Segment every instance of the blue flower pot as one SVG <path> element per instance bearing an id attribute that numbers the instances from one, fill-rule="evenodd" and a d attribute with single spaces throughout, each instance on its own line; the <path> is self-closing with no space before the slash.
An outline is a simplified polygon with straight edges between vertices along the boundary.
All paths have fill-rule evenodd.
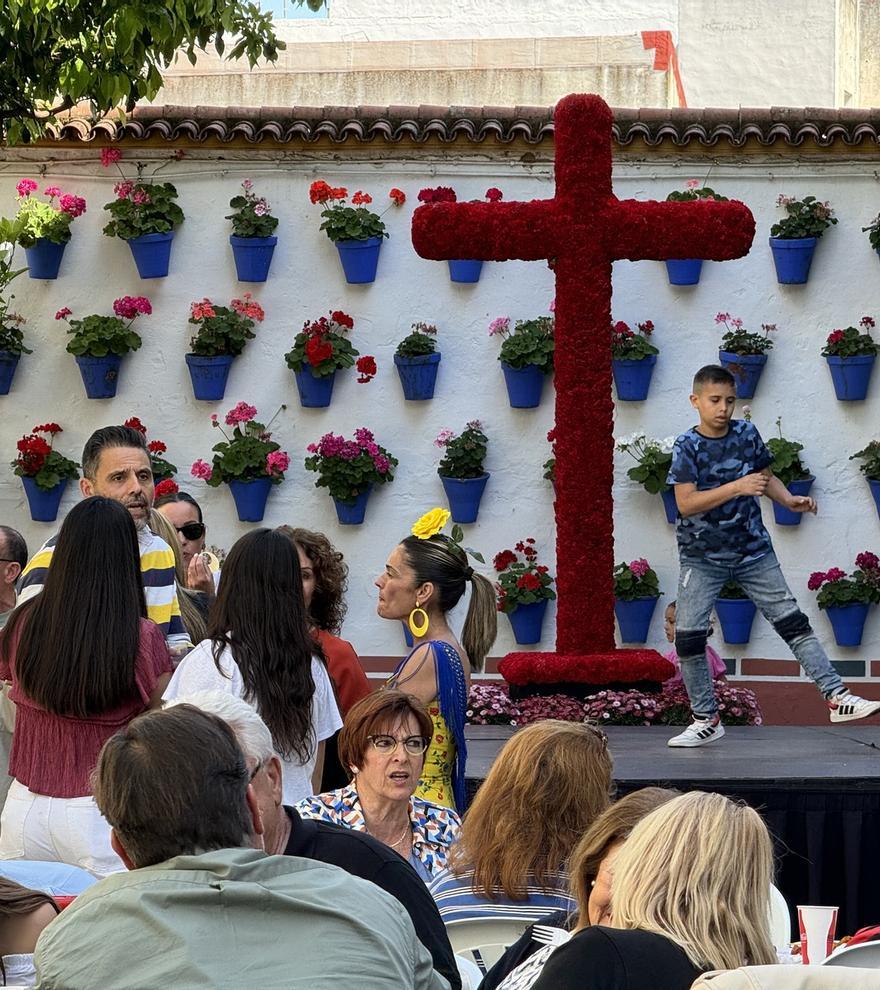
<path id="1" fill-rule="evenodd" d="M 434 395 L 438 368 L 441 357 L 439 351 L 431 354 L 413 357 L 401 357 L 395 353 L 394 360 L 403 390 L 405 400 L 414 401 L 422 401 L 432 399 Z"/>
<path id="2" fill-rule="evenodd" d="M 646 643 L 652 618 L 659 598 L 655 597 L 644 597 L 628 601 L 619 600 L 615 599 L 614 607 L 620 632 L 621 641 L 625 643 Z"/>
<path id="3" fill-rule="evenodd" d="M 353 502 L 344 502 L 334 498 L 334 503 L 338 521 L 342 525 L 359 525 L 364 522 L 366 509 L 372 486 L 357 495 Z"/>
<path id="4" fill-rule="evenodd" d="M 103 357 L 76 356 L 75 360 L 79 368 L 88 398 L 93 399 L 113 398 L 116 394 L 122 357 L 117 355 L 109 354 Z"/>
<path id="5" fill-rule="evenodd" d="M 267 501 L 272 485 L 272 480 L 267 477 L 248 480 L 229 480 L 227 484 L 234 500 L 239 520 L 243 522 L 258 522 L 263 520 Z"/>
<path id="6" fill-rule="evenodd" d="M 440 476 L 447 498 L 453 521 L 459 523 L 472 523 L 476 521 L 481 500 L 490 474 L 485 473 L 476 478 L 459 479 Z"/>
<path id="7" fill-rule="evenodd" d="M 459 283 L 475 283 L 479 281 L 483 264 L 483 260 L 448 260 L 448 266 L 451 281 Z"/>
<path id="8" fill-rule="evenodd" d="M 14 375 L 21 356 L 8 351 L 4 351 L 0 350 L 0 395 L 5 395 L 9 393 Z"/>
<path id="9" fill-rule="evenodd" d="M 803 513 L 794 512 L 772 501 L 775 522 L 779 525 L 793 526 L 801 524 Z M 787 485 L 788 489 L 794 496 L 807 496 L 815 480 L 814 476 L 804 479 L 794 480 Z"/>
<path id="10" fill-rule="evenodd" d="M 268 274 L 277 241 L 277 236 L 247 238 L 230 235 L 229 241 L 232 247 L 238 280 L 246 282 L 265 282 Z"/>
<path id="11" fill-rule="evenodd" d="M 831 355 L 826 358 L 831 375 L 837 399 L 841 401 L 860 401 L 866 398 L 872 370 L 876 359 L 875 354 L 844 357 Z"/>
<path id="12" fill-rule="evenodd" d="M 49 491 L 39 488 L 34 477 L 23 477 L 21 478 L 29 505 L 32 520 L 43 522 L 52 522 L 56 520 L 59 510 L 60 502 L 68 483 L 68 479 L 63 479 Z"/>
<path id="13" fill-rule="evenodd" d="M 612 368 L 618 399 L 622 401 L 644 401 L 647 397 L 653 371 L 658 355 L 649 355 L 640 360 L 618 359 L 612 359 Z"/>
<path id="14" fill-rule="evenodd" d="M 524 645 L 535 644 L 540 642 L 544 618 L 547 606 L 547 598 L 537 602 L 518 605 L 514 611 L 507 613 L 517 644 Z"/>
<path id="15" fill-rule="evenodd" d="M 144 279 L 164 277 L 168 275 L 171 248 L 174 235 L 174 230 L 166 233 L 145 234 L 127 241 L 136 265 L 140 278 Z"/>
<path id="16" fill-rule="evenodd" d="M 528 365 L 522 369 L 515 369 L 501 361 L 511 408 L 534 408 L 539 406 L 546 376 L 541 369 L 534 365 Z"/>
<path id="17" fill-rule="evenodd" d="M 870 606 L 868 603 L 856 603 L 844 606 L 829 606 L 825 611 L 831 623 L 835 640 L 838 646 L 847 647 L 855 647 L 861 644 L 865 624 Z"/>
<path id="18" fill-rule="evenodd" d="M 781 284 L 803 284 L 807 282 L 814 253 L 819 239 L 815 237 L 784 239 L 770 236 L 769 241 L 772 252 L 777 275 L 777 281 Z"/>
<path id="19" fill-rule="evenodd" d="M 300 398 L 301 406 L 313 408 L 328 407 L 331 401 L 336 372 L 323 376 L 316 376 L 313 372 L 310 365 L 305 365 L 302 370 L 294 373 Z"/>
<path id="20" fill-rule="evenodd" d="M 669 283 L 673 285 L 693 285 L 699 282 L 703 263 L 703 259 L 669 259 L 665 261 Z"/>
<path id="21" fill-rule="evenodd" d="M 335 242 L 346 279 L 349 284 L 360 284 L 371 283 L 375 280 L 380 250 L 383 238 L 379 237 L 374 237 L 363 240 L 341 240 Z"/>
<path id="22" fill-rule="evenodd" d="M 678 519 L 678 510 L 673 487 L 661 492 L 661 496 L 667 520 L 671 524 L 676 524 Z"/>
<path id="23" fill-rule="evenodd" d="M 39 238 L 33 246 L 25 248 L 28 266 L 29 277 L 33 279 L 57 279 L 60 266 L 67 242 L 56 243 L 44 238 Z"/>
<path id="24" fill-rule="evenodd" d="M 730 352 L 719 350 L 719 361 L 721 365 L 733 374 L 736 382 L 736 397 L 742 399 L 749 399 L 753 398 L 764 366 L 767 361 L 767 354 L 747 355 L 741 355 Z"/>
<path id="25" fill-rule="evenodd" d="M 233 355 L 199 356 L 192 354 L 186 354 L 185 359 L 191 378 L 194 396 L 198 400 L 214 401 L 223 399 L 233 358 Z"/>
<path id="26" fill-rule="evenodd" d="M 749 642 L 753 623 L 756 613 L 756 605 L 749 599 L 727 599 L 719 598 L 716 602 L 716 611 L 720 621 L 724 641 L 729 644 L 744 644 Z"/>
<path id="27" fill-rule="evenodd" d="M 878 516 L 880 516 L 880 481 L 873 479 L 867 479 L 873 499 L 877 508 Z"/>

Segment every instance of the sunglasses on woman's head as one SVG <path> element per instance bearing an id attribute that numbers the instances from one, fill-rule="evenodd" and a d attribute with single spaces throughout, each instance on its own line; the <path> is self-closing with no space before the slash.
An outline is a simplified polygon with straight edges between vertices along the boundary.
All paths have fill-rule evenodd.
<path id="1" fill-rule="evenodd" d="M 205 535 L 205 524 L 198 522 L 190 522 L 180 526 L 174 527 L 178 533 L 182 533 L 187 540 L 192 541 L 199 539 Z"/>

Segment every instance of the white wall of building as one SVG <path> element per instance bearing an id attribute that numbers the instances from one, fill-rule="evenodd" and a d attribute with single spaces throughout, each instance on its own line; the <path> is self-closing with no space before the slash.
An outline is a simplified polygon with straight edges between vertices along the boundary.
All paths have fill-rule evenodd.
<path id="1" fill-rule="evenodd" d="M 428 39 L 573 36 L 635 33 L 644 30 L 677 30 L 677 4 L 674 0 L 622 0 L 613 4 L 590 0 L 559 0 L 538 4 L 530 0 L 438 0 L 429 4 L 419 0 L 330 0 L 330 16 L 325 20 L 279 21 L 279 34 L 287 40 L 332 41 Z"/>
<path id="2" fill-rule="evenodd" d="M 345 555 L 352 571 L 345 634 L 364 655 L 396 655 L 402 648 L 401 630 L 376 618 L 374 579 L 390 550 L 422 512 L 444 502 L 433 439 L 443 426 L 459 431 L 470 418 L 481 418 L 491 439 L 487 467 L 492 476 L 478 521 L 466 538 L 487 557 L 529 535 L 553 566 L 554 525 L 551 487 L 541 477 L 553 415 L 551 391 L 537 411 L 510 410 L 488 322 L 499 315 L 528 319 L 545 311 L 554 293 L 552 273 L 541 263 L 488 264 L 475 287 L 450 284 L 444 265 L 417 258 L 408 239 L 409 220 L 421 187 L 449 183 L 466 199 L 496 184 L 510 201 L 551 195 L 550 168 L 482 159 L 449 164 L 422 160 L 370 162 L 261 161 L 250 151 L 247 161 L 197 161 L 198 151 L 160 173 L 177 184 L 187 218 L 175 240 L 169 278 L 140 282 L 125 243 L 101 235 L 114 179 L 98 166 L 92 150 L 78 163 L 55 148 L 47 179 L 88 198 L 88 212 L 77 221 L 57 282 L 18 281 L 16 303 L 29 318 L 28 339 L 35 353 L 22 359 L 10 395 L 0 398 L 0 450 L 4 464 L 14 457 L 16 440 L 38 422 L 57 420 L 65 429 L 58 447 L 76 458 L 93 429 L 138 414 L 155 437 L 165 440 L 184 487 L 202 502 L 211 542 L 228 547 L 249 528 L 236 520 L 230 494 L 188 477 L 188 467 L 218 440 L 208 418 L 242 400 L 254 403 L 265 418 L 286 402 L 274 430 L 293 461 L 287 480 L 272 492 L 265 524 L 289 523 L 325 531 Z M 661 355 L 647 403 L 618 403 L 616 433 L 625 436 L 640 428 L 657 437 L 678 433 L 694 423 L 687 398 L 692 372 L 717 356 L 716 311 L 727 310 L 753 328 L 766 321 L 780 328 L 753 407 L 755 423 L 768 436 L 780 414 L 786 436 L 805 442 L 805 461 L 816 475 L 820 514 L 789 530 L 767 523 L 793 588 L 827 643 L 831 632 L 804 584 L 812 569 L 850 568 L 861 549 L 880 551 L 880 524 L 866 485 L 850 455 L 880 433 L 880 371 L 866 403 L 837 403 L 820 349 L 828 331 L 879 312 L 880 264 L 859 228 L 876 214 L 880 200 L 872 165 L 854 163 L 826 167 L 779 163 L 719 167 L 711 174 L 711 186 L 751 205 L 759 230 L 748 258 L 706 266 L 698 287 L 671 288 L 663 264 L 618 262 L 614 272 L 614 316 L 629 321 L 653 319 Z M 375 285 L 347 286 L 332 245 L 319 230 L 319 210 L 308 202 L 308 184 L 317 177 L 371 192 L 379 203 L 392 185 L 407 191 L 407 206 L 387 216 L 389 231 Z M 395 481 L 372 495 L 364 527 L 339 527 L 330 499 L 302 466 L 306 446 L 329 430 L 349 434 L 363 423 L 401 460 Z M 78 315 L 109 312 L 114 297 L 142 293 L 151 298 L 154 314 L 137 322 L 145 345 L 125 360 L 117 399 L 87 401 L 74 359 L 66 353 L 64 325 L 52 320 L 57 309 L 67 305 Z M 194 401 L 184 358 L 192 328 L 187 323 L 189 304 L 206 296 L 222 304 L 250 288 L 268 315 L 231 374 L 225 402 Z M 338 307 L 355 317 L 354 345 L 379 361 L 379 375 L 370 385 L 357 385 L 354 372 L 339 374 L 332 405 L 327 410 L 302 410 L 284 356 L 302 323 Z M 778 286 L 766 240 L 779 192 L 829 198 L 841 217 L 820 245 L 808 285 Z M 660 501 L 625 478 L 626 459 L 619 456 L 616 486 L 616 558 L 646 557 L 658 569 L 666 601 L 675 595 L 677 568 L 673 527 L 665 522 Z M 226 203 L 248 175 L 282 220 L 272 273 L 263 287 L 237 283 L 227 238 Z M 391 358 L 397 342 L 419 320 L 437 322 L 442 360 L 436 398 L 425 404 L 405 403 Z M 656 162 L 618 166 L 614 184 L 618 196 L 660 200 L 691 176 L 704 178 L 703 167 Z M 20 480 L 0 466 L 0 521 L 22 529 L 34 550 L 56 527 L 29 521 Z M 785 650 L 761 617 L 745 650 L 719 647 L 725 655 L 785 657 Z M 16 181 L 37 171 L 7 155 L 0 174 L 2 213 L 13 213 Z M 880 616 L 872 616 L 861 656 L 878 655 Z M 495 655 L 514 647 L 503 616 Z M 662 621 L 657 610 L 650 643 L 662 646 Z M 554 639 L 551 613 L 542 647 L 551 649 Z M 79 496 L 73 486 L 64 500 L 63 511 Z"/>

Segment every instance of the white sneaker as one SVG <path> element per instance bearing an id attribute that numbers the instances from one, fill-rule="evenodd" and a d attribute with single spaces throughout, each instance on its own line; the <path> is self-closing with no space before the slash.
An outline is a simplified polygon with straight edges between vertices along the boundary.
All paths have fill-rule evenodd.
<path id="1" fill-rule="evenodd" d="M 667 746 L 674 748 L 689 748 L 702 746 L 724 736 L 725 730 L 720 721 L 720 716 L 716 714 L 708 719 L 702 719 L 695 716 L 693 722 L 681 733 L 668 740 Z M 880 702 L 876 706 L 880 709 Z"/>
<path id="2" fill-rule="evenodd" d="M 880 701 L 871 701 L 854 695 L 847 690 L 827 700 L 830 711 L 830 719 L 831 723 L 844 722 L 864 718 L 872 715 L 880 710 Z"/>

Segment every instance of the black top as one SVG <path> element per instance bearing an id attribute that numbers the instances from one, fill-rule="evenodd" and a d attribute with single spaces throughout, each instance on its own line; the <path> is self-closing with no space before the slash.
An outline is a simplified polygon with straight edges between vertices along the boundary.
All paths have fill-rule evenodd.
<path id="1" fill-rule="evenodd" d="M 552 952 L 532 990 L 660 990 L 688 990 L 702 972 L 693 965 L 680 947 L 663 936 L 638 930 L 624 930 L 595 926 L 579 931 L 568 943 Z"/>
<path id="2" fill-rule="evenodd" d="M 461 990 L 461 980 L 443 921 L 426 885 L 409 863 L 384 844 L 367 834 L 318 820 L 303 819 L 292 807 L 284 806 L 291 823 L 291 832 L 284 854 L 307 858 L 336 866 L 353 875 L 374 883 L 397 899 L 409 914 L 418 938 L 430 953 L 436 970 L 448 981 L 452 990 Z"/>

